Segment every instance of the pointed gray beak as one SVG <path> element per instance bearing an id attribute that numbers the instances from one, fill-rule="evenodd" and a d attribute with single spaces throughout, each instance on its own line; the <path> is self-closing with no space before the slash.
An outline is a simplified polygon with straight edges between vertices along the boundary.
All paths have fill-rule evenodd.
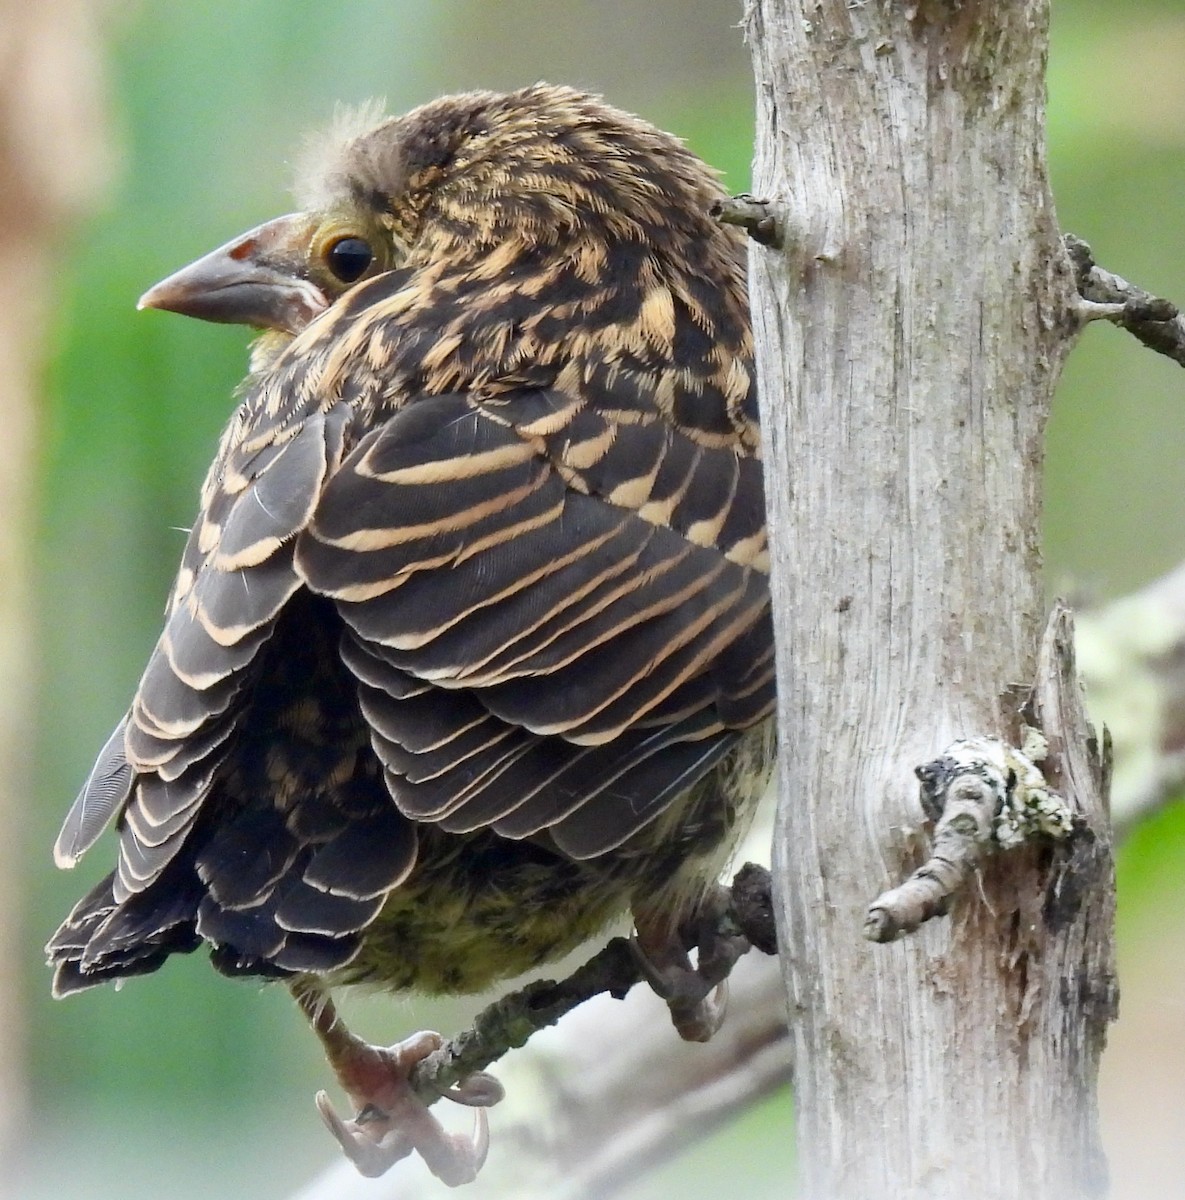
<path id="1" fill-rule="evenodd" d="M 296 213 L 274 219 L 246 233 L 183 268 L 146 291 L 136 307 L 166 310 L 212 322 L 240 324 L 297 334 L 329 306 L 324 293 L 306 277 L 308 250 L 313 224 L 308 215 Z"/>

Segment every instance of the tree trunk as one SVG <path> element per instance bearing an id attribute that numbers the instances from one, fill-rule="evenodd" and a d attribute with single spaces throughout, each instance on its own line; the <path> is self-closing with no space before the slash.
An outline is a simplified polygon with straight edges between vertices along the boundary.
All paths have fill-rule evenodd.
<path id="1" fill-rule="evenodd" d="M 1079 710 L 1064 616 L 1051 626 L 1038 684 L 1052 750 L 1045 774 L 1082 817 L 1070 842 L 994 855 L 949 915 L 901 942 L 876 947 L 861 937 L 867 903 L 921 862 L 928 839 L 913 772 L 956 739 L 989 734 L 1019 745 L 1018 684 L 1033 684 L 1043 618 L 1039 547 L 1042 438 L 1054 383 L 1077 328 L 1072 281 L 1056 226 L 1045 166 L 1044 92 L 1047 2 L 754 0 L 745 13 L 757 84 L 756 194 L 771 201 L 785 248 L 753 248 L 751 289 L 765 436 L 779 660 L 781 806 L 775 848 L 779 919 L 793 1033 L 802 1194 L 809 1199 L 1078 1197 L 1105 1192 L 1106 1173 L 1097 1133 L 1095 1079 L 1107 1022 L 1114 1014 L 1112 865 L 1098 758 Z"/>

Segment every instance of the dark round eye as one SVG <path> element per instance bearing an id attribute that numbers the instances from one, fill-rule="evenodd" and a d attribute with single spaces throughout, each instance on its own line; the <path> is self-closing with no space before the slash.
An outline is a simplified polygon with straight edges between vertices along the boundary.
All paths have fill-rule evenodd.
<path id="1" fill-rule="evenodd" d="M 349 236 L 340 239 L 331 245 L 326 252 L 325 257 L 327 265 L 336 278 L 344 283 L 352 283 L 359 279 L 373 262 L 374 255 L 369 245 L 361 238 Z"/>

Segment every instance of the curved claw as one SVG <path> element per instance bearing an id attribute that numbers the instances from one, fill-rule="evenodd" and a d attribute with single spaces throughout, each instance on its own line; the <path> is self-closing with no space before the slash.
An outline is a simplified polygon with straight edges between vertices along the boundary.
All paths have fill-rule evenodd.
<path id="1" fill-rule="evenodd" d="M 684 1041 L 708 1042 L 722 1025 L 726 1015 L 729 990 L 727 979 L 715 986 L 708 995 L 698 1000 L 681 1002 L 677 999 L 668 1002 L 670 1007 L 672 1022 L 680 1036 Z"/>
<path id="2" fill-rule="evenodd" d="M 447 1185 L 453 1187 L 473 1182 L 487 1158 L 490 1144 L 488 1117 L 483 1107 L 476 1110 L 472 1135 L 448 1134 L 425 1108 L 422 1115 L 427 1120 L 409 1122 L 413 1128 L 405 1129 L 377 1111 L 346 1121 L 340 1117 L 326 1093 L 322 1091 L 316 1095 L 316 1105 L 325 1124 L 348 1158 L 363 1177 L 378 1178 L 397 1162 L 417 1151 L 433 1174 Z"/>
<path id="3" fill-rule="evenodd" d="M 505 1095 L 505 1088 L 492 1074 L 479 1071 L 449 1088 L 443 1089 L 441 1095 L 457 1103 L 477 1108 L 489 1107 L 501 1101 Z"/>
<path id="4" fill-rule="evenodd" d="M 388 1129 L 378 1141 L 365 1132 L 366 1122 L 357 1119 L 342 1121 L 325 1090 L 316 1094 L 315 1103 L 324 1123 L 361 1175 L 374 1179 L 382 1175 L 396 1162 L 409 1155 L 413 1148 L 412 1142 L 397 1129 Z"/>
<path id="5" fill-rule="evenodd" d="M 433 1174 L 448 1186 L 454 1187 L 473 1182 L 487 1158 L 490 1143 L 488 1117 L 484 1109 L 476 1109 L 472 1135 L 448 1134 L 437 1124 L 439 1136 L 417 1146 L 417 1150 Z"/>
<path id="6" fill-rule="evenodd" d="M 659 967 L 643 948 L 635 931 L 628 937 L 628 945 L 639 972 L 655 994 L 664 1000 L 671 1000 L 675 994 L 675 985 L 668 972 Z"/>
<path id="7" fill-rule="evenodd" d="M 675 1029 L 684 1041 L 708 1042 L 723 1023 L 727 1005 L 727 975 L 736 960 L 748 947 L 748 943 L 716 942 L 710 948 L 710 952 L 701 951 L 700 967 L 693 967 L 683 950 L 672 945 L 659 946 L 657 962 L 636 934 L 628 941 L 640 973 L 655 993 L 667 1003 Z"/>
<path id="8" fill-rule="evenodd" d="M 490 1143 L 488 1114 L 482 1109 L 478 1109 L 475 1113 L 474 1128 L 471 1143 L 475 1161 L 474 1168 L 474 1176 L 481 1168 L 487 1159 Z"/>

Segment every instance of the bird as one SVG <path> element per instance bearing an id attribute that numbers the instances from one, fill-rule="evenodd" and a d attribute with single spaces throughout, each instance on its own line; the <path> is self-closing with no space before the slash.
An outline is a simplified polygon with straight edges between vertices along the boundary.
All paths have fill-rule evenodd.
<path id="1" fill-rule="evenodd" d="M 374 1175 L 415 1150 L 446 1183 L 468 1182 L 489 1145 L 482 1109 L 472 1138 L 445 1134 L 409 1090 L 408 1074 L 441 1038 L 420 1033 L 393 1047 L 373 1047 L 347 1031 L 330 998 L 343 985 L 435 994 L 475 993 L 567 954 L 624 913 L 633 917 L 637 950 L 684 1037 L 709 1037 L 721 1014 L 686 941 L 773 768 L 774 662 L 760 436 L 742 235 L 708 215 L 723 193 L 718 176 L 674 137 L 586 92 L 544 84 L 446 96 L 392 118 L 371 105 L 343 113 L 305 148 L 297 169 L 298 209 L 237 237 L 148 290 L 139 305 L 256 329 L 246 380 L 206 478 L 157 641 L 127 712 L 99 753 L 54 845 L 57 865 L 71 868 L 112 823 L 119 839 L 115 868 L 78 902 L 46 947 L 57 997 L 158 969 L 169 956 L 204 948 L 220 973 L 287 982 L 357 1110 L 345 1121 L 320 1097 L 322 1116 L 359 1169 Z M 480 1107 L 498 1098 L 490 1077 L 474 1078 L 451 1095 Z"/>

